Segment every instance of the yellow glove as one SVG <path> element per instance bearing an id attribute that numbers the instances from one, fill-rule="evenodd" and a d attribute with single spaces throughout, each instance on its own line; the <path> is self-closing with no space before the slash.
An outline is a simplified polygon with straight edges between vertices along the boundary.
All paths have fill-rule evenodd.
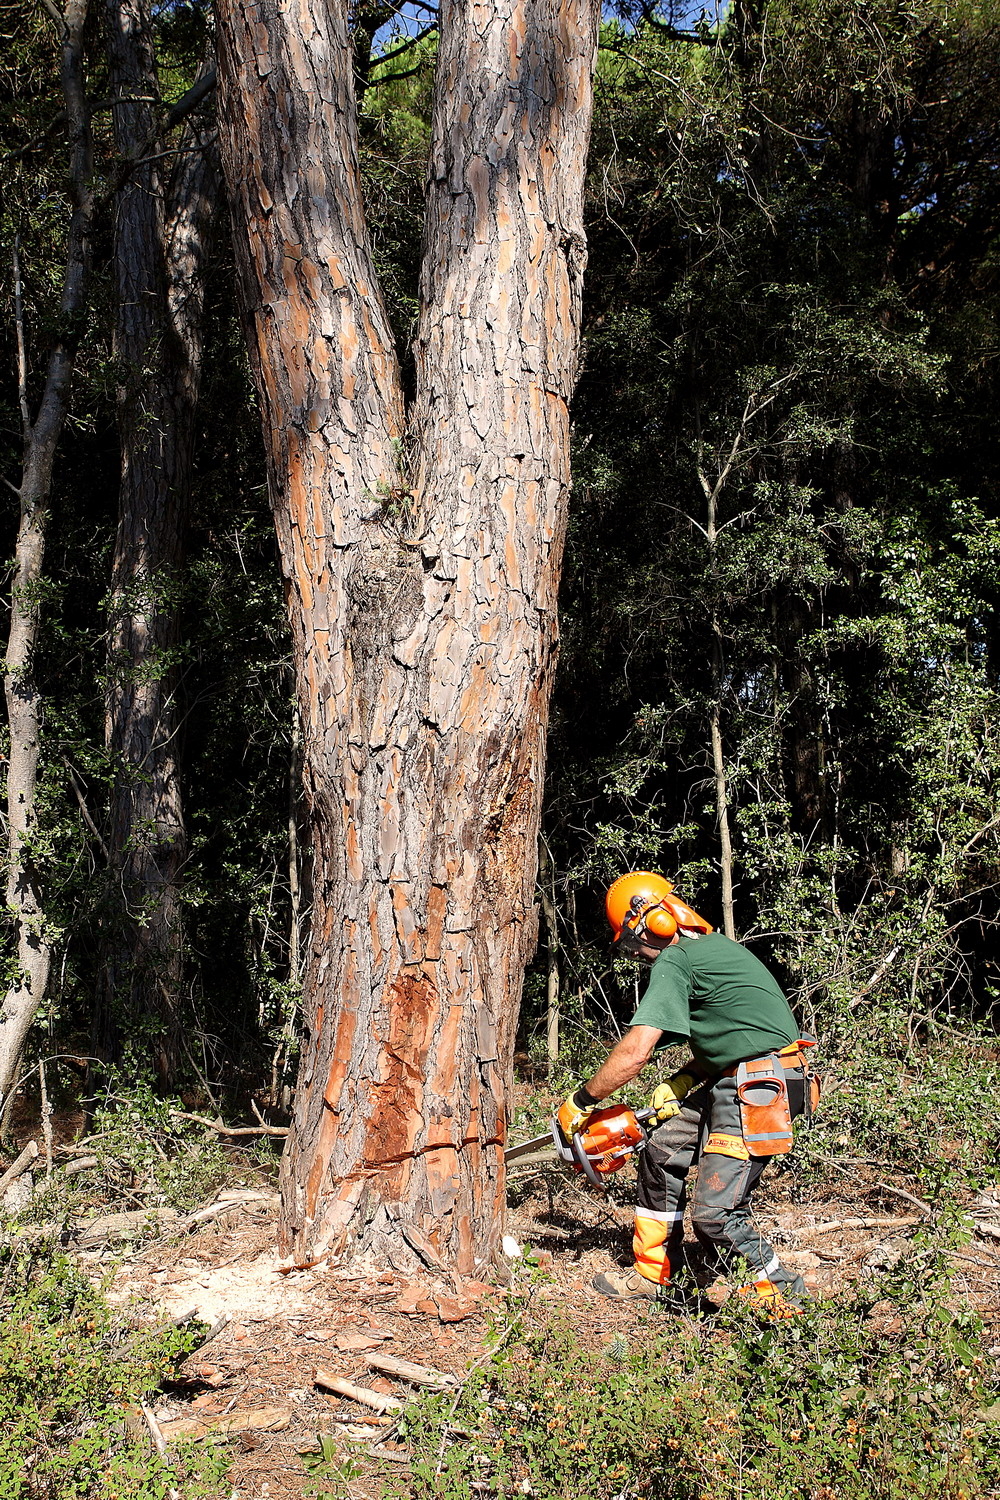
<path id="1" fill-rule="evenodd" d="M 677 1116 L 680 1112 L 681 1102 L 695 1085 L 697 1081 L 691 1073 L 680 1071 L 655 1089 L 650 1100 L 651 1107 L 657 1111 L 658 1119 L 663 1122 Z"/>
<path id="2" fill-rule="evenodd" d="M 560 1107 L 556 1115 L 556 1121 L 567 1143 L 572 1140 L 572 1136 L 583 1128 L 593 1112 L 592 1108 L 582 1108 L 576 1101 L 576 1091 L 574 1090 Z"/>

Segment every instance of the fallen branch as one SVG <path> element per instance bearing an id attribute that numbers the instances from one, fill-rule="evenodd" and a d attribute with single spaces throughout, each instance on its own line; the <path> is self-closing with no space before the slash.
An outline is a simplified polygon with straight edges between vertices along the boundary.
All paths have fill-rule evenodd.
<path id="1" fill-rule="evenodd" d="M 979 1258 L 973 1257 L 957 1251 L 952 1251 L 950 1256 L 954 1259 L 960 1260 L 984 1269 L 995 1270 L 1000 1268 L 1000 1261 L 993 1259 L 987 1261 Z"/>
<path id="2" fill-rule="evenodd" d="M 314 1370 L 313 1383 L 320 1387 L 384 1413 L 402 1410 L 404 1403 L 395 1398 L 357 1386 L 345 1378 L 330 1373 L 318 1367 Z"/>
<path id="3" fill-rule="evenodd" d="M 524 1239 L 529 1244 L 536 1239 L 548 1239 L 563 1242 L 572 1240 L 574 1236 L 571 1232 L 555 1226 L 535 1225 L 525 1231 Z"/>
<path id="4" fill-rule="evenodd" d="M 353 1427 L 366 1426 L 376 1429 L 381 1428 L 392 1428 L 396 1426 L 396 1418 L 372 1413 L 363 1419 L 363 1423 L 359 1424 L 357 1414 L 350 1412 L 343 1413 L 333 1412 L 329 1417 L 333 1422 Z"/>
<path id="5" fill-rule="evenodd" d="M 156 1451 L 162 1458 L 166 1456 L 166 1444 L 162 1430 L 155 1416 L 149 1407 L 144 1403 L 140 1401 L 139 1406 L 148 1428 Z M 175 1487 L 171 1486 L 167 1490 L 168 1500 L 180 1500 L 179 1493 Z"/>
<path id="6" fill-rule="evenodd" d="M 178 1227 L 180 1217 L 176 1209 L 165 1207 L 159 1207 L 101 1216 L 80 1227 L 75 1240 L 77 1247 L 85 1248 L 105 1243 L 109 1239 L 119 1238 L 126 1239 L 137 1237 L 152 1225 L 159 1231 L 167 1226 Z"/>
<path id="7" fill-rule="evenodd" d="M 249 1431 L 278 1431 L 290 1426 L 290 1413 L 283 1408 L 267 1407 L 230 1415 L 200 1418 L 179 1418 L 162 1424 L 162 1436 L 165 1441 L 198 1440 L 234 1435 Z"/>
<path id="8" fill-rule="evenodd" d="M 396 1462 L 409 1463 L 411 1459 L 410 1453 L 405 1450 L 390 1450 L 381 1445 L 375 1445 L 368 1448 L 368 1453 L 372 1458 Z"/>
<path id="9" fill-rule="evenodd" d="M 30 1140 L 0 1179 L 0 1193 L 25 1172 L 39 1155 L 39 1148 L 36 1141 Z"/>
<path id="10" fill-rule="evenodd" d="M 219 1122 L 210 1120 L 202 1116 L 174 1110 L 169 1111 L 170 1117 L 197 1123 L 221 1135 L 229 1137 L 246 1137 L 264 1135 L 285 1138 L 289 1133 L 289 1127 L 276 1127 L 263 1124 L 256 1126 L 228 1127 Z"/>
<path id="11" fill-rule="evenodd" d="M 407 1360 L 380 1353 L 373 1353 L 366 1356 L 366 1362 L 369 1368 L 405 1381 L 413 1385 L 439 1389 L 453 1389 L 458 1383 L 454 1376 Z"/>
<path id="12" fill-rule="evenodd" d="M 841 1229 L 852 1229 L 899 1228 L 910 1227 L 927 1222 L 923 1217 L 910 1216 L 898 1218 L 877 1217 L 867 1218 L 848 1218 L 830 1221 L 817 1225 L 803 1227 L 794 1231 L 800 1238 L 831 1233 Z"/>
<path id="13" fill-rule="evenodd" d="M 881 1181 L 876 1181 L 874 1187 L 906 1200 L 918 1208 L 931 1220 L 934 1216 L 933 1211 L 930 1206 L 907 1191 Z"/>
<path id="14" fill-rule="evenodd" d="M 62 1169 L 63 1176 L 67 1178 L 98 1166 L 98 1157 L 90 1155 L 78 1157 L 69 1161 Z"/>

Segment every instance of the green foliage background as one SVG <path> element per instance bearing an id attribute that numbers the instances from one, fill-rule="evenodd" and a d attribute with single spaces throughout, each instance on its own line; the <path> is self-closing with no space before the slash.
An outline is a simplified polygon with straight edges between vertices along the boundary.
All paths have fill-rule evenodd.
<path id="1" fill-rule="evenodd" d="M 587 210 L 590 250 L 581 377 L 574 409 L 576 480 L 563 585 L 563 649 L 552 722 L 545 827 L 556 916 L 525 989 L 525 1040 L 538 1048 L 549 957 L 558 965 L 567 1059 L 627 1021 L 634 988 L 606 959 L 601 901 L 606 880 L 630 865 L 662 868 L 718 924 L 719 844 L 707 722 L 718 711 L 733 825 L 736 928 L 783 976 L 804 1020 L 843 1061 L 872 1037 L 888 1059 L 907 1055 L 940 1026 L 988 1026 L 994 1000 L 998 866 L 996 601 L 1000 555 L 997 422 L 997 6 L 977 0 L 916 0 L 908 6 L 813 0 L 806 6 L 734 4 L 718 26 L 625 6 L 603 26 Z M 288 1101 L 298 1039 L 289 870 L 289 816 L 298 824 L 303 933 L 308 913 L 308 835 L 298 798 L 288 641 L 254 400 L 235 307 L 230 247 L 221 233 L 211 267 L 194 519 L 178 598 L 183 612 L 181 757 L 191 856 L 186 872 L 188 1082 L 201 1093 Z M 41 852 L 58 978 L 34 1043 L 41 1053 L 87 1051 L 95 965 L 110 892 L 98 842 L 113 768 L 103 747 L 106 613 L 118 467 L 111 346 L 110 205 L 99 216 L 94 293 L 53 501 L 41 673 L 46 700 Z M 52 322 L 66 218 L 54 48 L 42 14 L 5 6 L 0 279 L 18 235 L 25 269 L 31 394 Z M 397 62 L 378 60 L 396 44 L 385 31 L 371 52 L 357 41 L 367 213 L 405 370 L 414 329 L 434 33 Z M 163 97 L 178 98 L 194 74 L 211 20 L 200 1 L 157 12 Z M 4 472 L 17 474 L 17 389 L 8 375 L 0 394 Z M 102 38 L 95 22 L 88 82 L 98 102 L 107 93 Z M 105 106 L 95 113 L 98 176 L 114 166 Z M 717 541 L 707 539 L 706 490 L 717 486 Z M 141 1030 L 125 1066 L 138 1078 L 146 1068 Z M 4 369 L 14 370 L 13 328 L 3 324 Z M 358 38 L 375 14 L 357 11 Z"/>

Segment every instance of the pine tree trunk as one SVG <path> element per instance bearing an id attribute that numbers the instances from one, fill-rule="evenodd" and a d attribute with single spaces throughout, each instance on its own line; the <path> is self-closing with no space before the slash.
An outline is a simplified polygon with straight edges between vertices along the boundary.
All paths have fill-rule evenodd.
<path id="1" fill-rule="evenodd" d="M 68 0 L 61 27 L 61 76 L 70 146 L 69 184 L 73 207 L 67 238 L 67 251 L 57 330 L 48 358 L 44 388 L 35 419 L 31 422 L 28 405 L 26 341 L 18 305 L 19 380 L 24 437 L 19 526 L 15 552 L 4 684 L 10 742 L 7 772 L 7 911 L 15 930 L 17 970 L 0 1007 L 0 1113 L 16 1083 L 21 1054 L 33 1021 L 43 1001 L 51 964 L 52 936 L 46 918 L 40 875 L 32 845 L 37 829 L 36 795 L 43 707 L 34 669 L 41 621 L 41 593 L 47 520 L 54 461 L 68 410 L 79 328 L 86 305 L 91 259 L 91 229 L 94 211 L 90 122 L 84 72 L 83 38 L 88 0 Z"/>
<path id="2" fill-rule="evenodd" d="M 157 136 L 158 84 L 151 23 L 143 0 L 112 0 L 107 9 L 110 76 L 118 102 L 114 112 L 116 146 L 126 159 L 140 161 L 119 191 L 115 227 L 116 310 L 115 353 L 119 379 L 118 417 L 122 454 L 121 486 L 110 604 L 106 742 L 115 772 L 110 798 L 111 904 L 105 924 L 94 1046 L 105 1059 L 117 1056 L 121 1024 L 146 1021 L 154 1068 L 162 1086 L 175 1080 L 180 1058 L 180 1003 L 183 974 L 182 874 L 187 852 L 180 785 L 177 647 L 181 636 L 178 593 L 189 507 L 194 426 L 201 364 L 204 266 L 220 181 L 214 146 L 199 141 L 196 127 L 188 127 L 171 175 L 152 146 Z"/>
<path id="3" fill-rule="evenodd" d="M 283 1175 L 282 1249 L 300 1266 L 361 1244 L 402 1262 L 408 1245 L 426 1260 L 470 1271 L 490 1261 L 502 1229 L 507 1091 L 523 965 L 535 945 L 534 877 L 549 694 L 556 649 L 556 601 L 569 481 L 568 402 L 575 382 L 583 263 L 582 200 L 598 10 L 593 0 L 538 0 L 481 11 L 450 3 L 442 8 L 417 346 L 417 397 L 407 423 L 393 348 L 361 214 L 350 54 L 344 6 L 254 10 L 219 0 L 221 135 L 262 400 L 273 499 L 290 601 L 314 852 L 314 907 L 303 1004 L 309 1029 Z"/>

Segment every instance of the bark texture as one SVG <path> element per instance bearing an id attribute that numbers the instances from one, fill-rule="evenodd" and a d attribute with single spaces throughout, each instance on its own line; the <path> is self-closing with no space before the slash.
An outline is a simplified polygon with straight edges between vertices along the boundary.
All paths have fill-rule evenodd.
<path id="1" fill-rule="evenodd" d="M 115 231 L 116 313 L 115 354 L 119 377 L 118 416 L 122 461 L 119 512 L 110 601 L 106 743 L 115 773 L 110 799 L 111 899 L 102 936 L 101 976 L 94 1045 L 105 1059 L 117 1055 L 119 1023 L 125 1018 L 146 1021 L 154 1068 L 162 1085 L 176 1078 L 180 1050 L 179 1015 L 183 969 L 182 874 L 187 852 L 180 779 L 177 647 L 181 636 L 178 587 L 188 521 L 195 417 L 201 366 L 205 261 L 221 181 L 215 144 L 197 124 L 188 124 L 175 158 L 150 149 L 158 134 L 158 82 L 152 28 L 144 0 L 110 0 L 106 13 L 116 144 L 126 162 L 136 162 L 117 195 Z"/>
<path id="2" fill-rule="evenodd" d="M 44 998 L 51 964 L 51 934 L 47 927 L 39 872 L 32 844 L 36 826 L 36 792 L 43 707 L 33 667 L 38 637 L 47 516 L 55 456 L 67 414 L 81 318 L 86 305 L 91 255 L 90 235 L 94 209 L 90 122 L 84 71 L 83 35 L 87 14 L 87 0 L 70 0 L 63 15 L 61 30 L 61 78 L 70 146 L 69 184 L 72 204 L 58 330 L 49 354 L 42 396 L 33 423 L 29 417 L 23 328 L 19 327 L 21 406 L 25 430 L 18 533 L 15 554 L 4 685 L 10 740 L 7 774 L 7 912 L 15 930 L 17 974 L 0 1007 L 0 1108 L 16 1083 L 20 1057 L 32 1023 Z"/>
<path id="3" fill-rule="evenodd" d="M 305 0 L 293 11 L 219 0 L 221 132 L 255 352 L 297 661 L 306 790 L 314 837 L 314 909 L 305 985 L 309 1030 L 283 1178 L 282 1249 L 300 1266 L 361 1243 L 399 1259 L 407 1251 L 469 1272 L 490 1260 L 503 1225 L 505 1102 L 523 965 L 535 942 L 534 879 L 549 695 L 557 645 L 556 601 L 569 482 L 568 404 L 576 376 L 584 242 L 581 211 L 599 6 L 589 0 L 443 6 L 428 190 L 415 403 L 408 417 L 362 218 L 346 9 Z"/>

